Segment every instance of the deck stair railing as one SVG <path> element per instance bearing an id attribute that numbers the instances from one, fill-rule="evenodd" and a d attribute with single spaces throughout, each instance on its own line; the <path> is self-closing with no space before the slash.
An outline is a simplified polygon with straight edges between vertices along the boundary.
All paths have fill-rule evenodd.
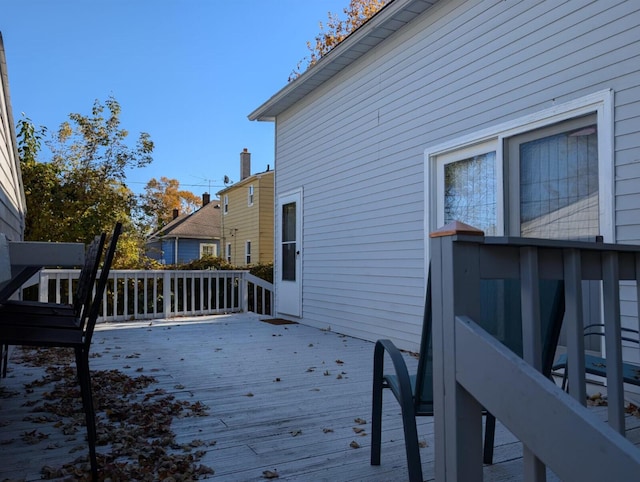
<path id="1" fill-rule="evenodd" d="M 633 285 L 634 301 L 625 300 L 626 308 L 637 315 L 640 296 L 640 246 L 519 238 L 500 238 L 486 237 L 455 222 L 430 236 L 432 278 L 436 481 L 480 481 L 483 475 L 482 448 L 482 415 L 483 407 L 507 427 L 523 444 L 523 480 L 546 481 L 546 466 L 562 480 L 635 480 L 640 472 L 640 450 L 624 437 L 625 426 L 620 319 L 620 286 Z M 607 369 L 608 425 L 586 407 L 582 310 L 582 280 L 601 281 L 602 314 L 605 324 Z M 538 289 L 540 279 L 564 280 L 569 390 L 568 395 L 538 371 L 542 361 L 541 350 Z M 521 290 L 523 358 L 519 357 L 472 320 L 479 319 L 480 299 L 480 279 L 520 279 Z"/>
<path id="2" fill-rule="evenodd" d="M 124 321 L 231 313 L 252 311 L 261 314 L 270 315 L 273 305 L 273 285 L 243 270 L 111 270 L 109 282 L 103 301 L 103 311 L 99 321 Z M 44 269 L 32 279 L 23 292 L 23 297 L 45 301 L 70 304 L 79 270 L 59 269 Z"/>

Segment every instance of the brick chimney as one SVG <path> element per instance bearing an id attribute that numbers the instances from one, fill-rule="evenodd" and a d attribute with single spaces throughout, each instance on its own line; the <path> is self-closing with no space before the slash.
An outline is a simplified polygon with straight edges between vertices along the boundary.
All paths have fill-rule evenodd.
<path id="1" fill-rule="evenodd" d="M 209 204 L 210 200 L 210 194 L 205 192 L 202 196 L 202 206 Z"/>
<path id="2" fill-rule="evenodd" d="M 179 215 L 179 209 L 175 208 L 173 210 L 173 215 L 172 219 L 176 219 Z"/>
<path id="3" fill-rule="evenodd" d="M 241 167 L 240 165 L 240 174 L 241 180 L 248 178 L 251 174 L 251 155 L 246 147 L 240 154 Z"/>

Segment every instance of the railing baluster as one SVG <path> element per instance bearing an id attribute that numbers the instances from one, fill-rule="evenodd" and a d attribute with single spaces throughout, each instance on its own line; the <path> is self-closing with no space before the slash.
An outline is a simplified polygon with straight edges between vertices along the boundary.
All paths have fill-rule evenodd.
<path id="1" fill-rule="evenodd" d="M 520 249 L 521 296 L 522 335 L 523 343 L 523 359 L 537 370 L 542 372 L 542 349 L 540 315 L 538 251 L 536 247 L 524 247 Z M 528 482 L 544 482 L 546 478 L 546 469 L 544 465 L 527 446 L 523 444 L 523 460 L 524 480 Z"/>
<path id="2" fill-rule="evenodd" d="M 602 254 L 603 290 L 603 306 L 605 329 L 605 344 L 607 363 L 606 369 L 607 373 L 607 391 L 609 423 L 615 430 L 624 435 L 625 431 L 624 410 L 624 400 L 622 370 L 621 330 L 619 296 L 619 273 L 618 256 L 616 252 L 608 251 Z"/>
<path id="3" fill-rule="evenodd" d="M 584 330 L 582 296 L 582 267 L 580 251 L 573 249 L 563 249 L 564 267 L 565 301 L 565 313 L 564 322 L 567 335 L 567 377 L 569 385 L 569 393 L 581 404 L 586 406 L 586 392 L 584 362 Z"/>

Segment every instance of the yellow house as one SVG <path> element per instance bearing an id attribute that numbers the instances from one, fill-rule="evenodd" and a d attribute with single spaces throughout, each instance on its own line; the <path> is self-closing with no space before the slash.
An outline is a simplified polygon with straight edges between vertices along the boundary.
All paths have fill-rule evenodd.
<path id="1" fill-rule="evenodd" d="M 242 266 L 253 264 L 274 262 L 274 171 L 270 170 L 268 166 L 265 172 L 251 175 L 251 155 L 246 148 L 240 153 L 241 167 L 241 180 L 217 193 L 221 202 L 222 212 L 221 220 L 223 255 L 226 260 L 235 265 Z"/>

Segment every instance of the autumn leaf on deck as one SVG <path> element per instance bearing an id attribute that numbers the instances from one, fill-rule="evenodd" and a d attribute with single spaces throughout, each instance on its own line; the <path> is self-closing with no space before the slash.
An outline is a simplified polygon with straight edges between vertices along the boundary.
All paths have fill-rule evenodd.
<path id="1" fill-rule="evenodd" d="M 290 434 L 295 437 L 296 436 L 300 435 L 302 432 L 302 430 L 294 430 L 289 432 L 291 433 Z"/>
<path id="2" fill-rule="evenodd" d="M 350 447 L 356 449 L 360 448 L 360 446 L 356 441 L 352 441 L 350 444 Z"/>
<path id="3" fill-rule="evenodd" d="M 354 422 L 361 425 L 366 424 L 367 424 L 367 421 L 361 418 L 358 418 L 354 419 Z"/>
<path id="4" fill-rule="evenodd" d="M 273 470 L 274 471 L 269 470 L 265 470 L 264 472 L 263 470 L 263 477 L 267 479 L 270 479 L 279 478 L 279 475 L 277 471 Z"/>
<path id="5" fill-rule="evenodd" d="M 344 363 L 345 362 L 339 359 L 338 359 L 334 361 L 339 365 L 343 365 Z"/>
<path id="6" fill-rule="evenodd" d="M 365 431 L 365 429 L 360 427 L 353 427 L 353 431 L 357 434 L 359 434 Z"/>
<path id="7" fill-rule="evenodd" d="M 420 440 L 418 444 L 420 448 L 424 448 L 428 447 L 428 442 L 427 444 L 426 440 Z"/>
<path id="8" fill-rule="evenodd" d="M 326 433 L 333 433 L 334 431 L 333 429 L 329 428 L 323 428 L 323 432 Z"/>

